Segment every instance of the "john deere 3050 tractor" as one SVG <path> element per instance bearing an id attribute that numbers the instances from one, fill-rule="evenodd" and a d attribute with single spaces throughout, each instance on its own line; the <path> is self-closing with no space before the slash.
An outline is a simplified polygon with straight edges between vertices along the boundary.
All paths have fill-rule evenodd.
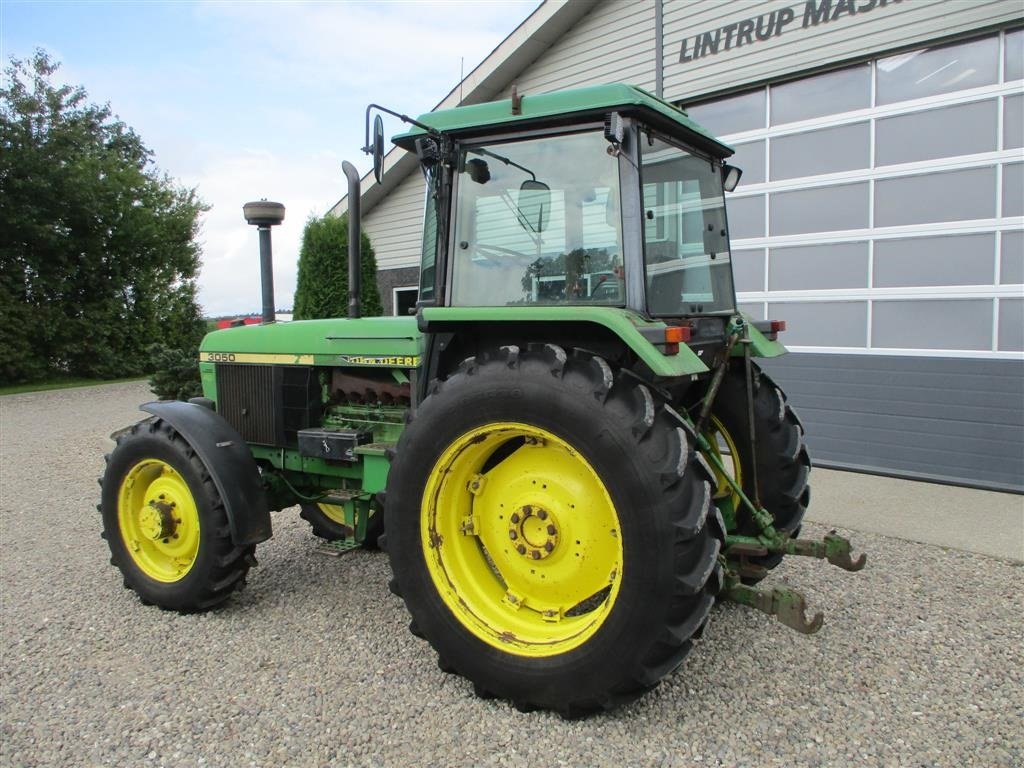
<path id="1" fill-rule="evenodd" d="M 358 317 L 359 176 L 347 162 L 350 208 L 350 317 L 248 326 L 213 332 L 202 343 L 200 365 L 205 398 L 143 405 L 151 417 L 118 434 L 102 483 L 102 522 L 114 563 L 144 602 L 183 612 L 220 605 L 244 580 L 257 545 L 271 536 L 271 511 L 302 504 L 322 534 L 356 547 L 382 533 L 394 576 L 391 587 L 412 614 L 411 629 L 435 648 L 441 668 L 468 677 L 478 694 L 575 715 L 632 700 L 675 670 L 701 635 L 715 599 L 729 598 L 772 614 L 800 631 L 815 632 L 822 617 L 807 622 L 799 593 L 753 587 L 787 554 L 811 555 L 857 571 L 848 542 L 833 534 L 820 541 L 796 539 L 809 499 L 809 461 L 801 425 L 780 390 L 752 359 L 781 355 L 780 322 L 751 322 L 736 309 L 724 196 L 740 173 L 723 161 L 733 152 L 673 106 L 631 86 L 609 85 L 468 106 L 423 115 L 393 142 L 418 157 L 427 187 L 419 300 L 415 317 Z M 384 147 L 380 119 L 367 143 L 379 176 Z"/>

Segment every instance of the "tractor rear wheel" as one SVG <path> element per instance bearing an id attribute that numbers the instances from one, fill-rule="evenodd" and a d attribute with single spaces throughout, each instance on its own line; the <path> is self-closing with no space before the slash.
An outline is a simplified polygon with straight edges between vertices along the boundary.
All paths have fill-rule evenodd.
<path id="1" fill-rule="evenodd" d="M 723 381 L 712 410 L 712 417 L 706 435 L 713 446 L 723 449 L 726 466 L 731 463 L 732 474 L 752 502 L 758 489 L 761 504 L 771 515 L 776 528 L 794 538 L 798 533 L 810 500 L 809 476 L 811 464 L 803 438 L 803 428 L 782 391 L 757 365 L 753 366 L 754 402 L 754 421 L 756 433 L 756 473 L 759 489 L 754 488 L 754 460 L 751 452 L 745 369 L 742 361 L 735 362 Z M 736 534 L 755 536 L 761 531 L 724 478 L 718 477 L 715 493 L 716 504 L 734 512 L 737 525 Z M 751 562 L 770 570 L 781 562 L 782 554 L 751 558 Z"/>
<path id="2" fill-rule="evenodd" d="M 465 675 L 480 696 L 506 698 L 522 708 L 549 708 L 571 717 L 628 702 L 653 687 L 682 662 L 706 621 L 722 580 L 718 557 L 725 529 L 711 498 L 711 472 L 695 453 L 686 423 L 640 380 L 621 371 L 617 376 L 603 359 L 581 351 L 569 356 L 555 345 L 534 345 L 522 352 L 512 345 L 466 362 L 444 382 L 436 382 L 400 439 L 388 479 L 386 521 L 391 567 L 416 629 L 438 651 L 440 668 Z"/>
<path id="3" fill-rule="evenodd" d="M 118 438 L 114 451 L 106 457 L 107 465 L 101 484 L 102 535 L 111 550 L 111 563 L 122 571 L 125 586 L 135 591 L 143 603 L 184 613 L 205 610 L 224 602 L 242 585 L 253 560 L 254 545 L 238 548 L 232 543 L 226 510 L 207 467 L 177 430 L 157 417 L 136 424 L 127 435 Z"/>

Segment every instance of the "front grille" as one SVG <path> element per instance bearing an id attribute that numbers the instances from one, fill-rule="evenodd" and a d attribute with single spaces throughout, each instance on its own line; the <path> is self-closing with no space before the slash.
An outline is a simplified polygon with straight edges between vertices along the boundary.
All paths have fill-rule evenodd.
<path id="1" fill-rule="evenodd" d="M 319 378 L 312 367 L 301 366 L 218 364 L 216 368 L 218 412 L 233 426 L 248 443 L 266 445 L 295 447 L 298 442 L 297 431 L 319 425 L 321 410 Z"/>
<path id="2" fill-rule="evenodd" d="M 217 364 L 216 370 L 218 411 L 241 435 L 247 442 L 268 445 L 275 445 L 274 366 L 259 365 Z"/>

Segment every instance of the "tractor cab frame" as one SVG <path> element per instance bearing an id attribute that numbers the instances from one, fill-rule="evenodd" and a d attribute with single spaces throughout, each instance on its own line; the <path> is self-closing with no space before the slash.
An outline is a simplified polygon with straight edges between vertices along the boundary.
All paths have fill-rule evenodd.
<path id="1" fill-rule="evenodd" d="M 424 381 L 444 370 L 444 361 L 436 359 L 433 336 L 462 356 L 478 351 L 444 335 L 466 321 L 482 324 L 487 347 L 504 340 L 486 332 L 491 322 L 503 324 L 496 336 L 528 338 L 533 332 L 521 325 L 532 320 L 579 322 L 570 329 L 575 345 L 583 341 L 626 364 L 610 347 L 621 348 L 621 337 L 609 332 L 614 319 L 629 318 L 646 343 L 630 345 L 656 377 L 707 372 L 701 357 L 724 343 L 729 320 L 736 312 L 724 192 L 735 187 L 741 171 L 725 162 L 734 151 L 688 119 L 685 113 L 633 86 L 608 85 L 453 109 L 420 116 L 411 130 L 392 139 L 397 145 L 417 154 L 427 185 L 418 315 L 430 362 Z M 662 357 L 680 356 L 673 365 L 653 364 L 651 344 Z M 384 149 L 377 137 L 367 148 L 377 156 Z M 779 353 L 764 343 L 760 354 Z M 680 330 L 666 338 L 665 329 L 671 326 Z M 679 340 L 690 342 L 680 351 Z"/>
<path id="2" fill-rule="evenodd" d="M 541 95 L 509 104 L 516 120 L 505 130 L 482 131 L 479 123 L 466 130 L 399 135 L 394 142 L 417 153 L 428 183 L 428 197 L 421 278 L 421 306 L 506 306 L 536 304 L 592 304 L 622 306 L 652 317 L 678 317 L 735 312 L 723 184 L 738 182 L 738 170 L 724 163 L 734 150 L 703 133 L 679 111 L 669 120 L 653 97 L 630 86 L 603 86 L 595 89 L 589 110 L 546 120 L 543 115 L 558 108 L 559 94 Z M 465 275 L 475 265 L 486 264 L 506 271 L 525 265 L 524 279 L 503 285 L 500 271 L 492 277 Z M 593 279 L 603 273 L 612 272 L 622 285 L 596 292 L 606 281 Z M 594 105 L 610 104 L 606 112 Z"/>

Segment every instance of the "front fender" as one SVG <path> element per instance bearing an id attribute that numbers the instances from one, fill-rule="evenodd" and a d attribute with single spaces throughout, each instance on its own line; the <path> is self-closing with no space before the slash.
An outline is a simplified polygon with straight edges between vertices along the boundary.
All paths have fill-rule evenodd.
<path id="1" fill-rule="evenodd" d="M 257 466 L 245 441 L 229 423 L 215 412 L 200 405 L 179 401 L 160 401 L 142 404 L 139 408 L 166 421 L 188 442 L 205 464 L 223 501 L 229 522 L 232 541 L 238 546 L 247 546 L 267 540 L 272 536 L 271 516 Z"/>

